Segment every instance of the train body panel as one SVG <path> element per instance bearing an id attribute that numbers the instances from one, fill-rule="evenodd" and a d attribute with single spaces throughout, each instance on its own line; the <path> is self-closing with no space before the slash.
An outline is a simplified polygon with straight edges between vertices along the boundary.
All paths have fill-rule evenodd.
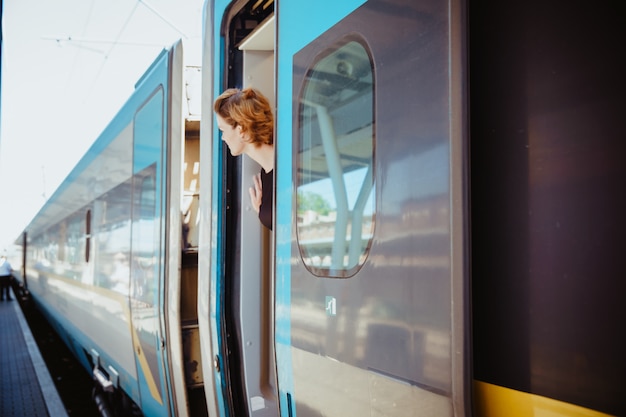
<path id="1" fill-rule="evenodd" d="M 467 373 L 452 357 L 467 341 L 463 327 L 451 328 L 462 318 L 463 291 L 455 292 L 454 286 L 463 286 L 465 276 L 452 277 L 452 233 L 464 234 L 463 226 L 453 218 L 452 200 L 462 204 L 462 189 L 452 190 L 450 185 L 463 179 L 451 177 L 451 151 L 462 145 L 462 138 L 451 133 L 464 131 L 453 121 L 463 119 L 452 113 L 450 63 L 454 53 L 451 49 L 448 2 L 405 3 L 368 1 L 346 14 L 323 20 L 311 19 L 301 32 L 310 34 L 300 45 L 288 38 L 279 44 L 279 74 L 290 73 L 293 78 L 279 77 L 279 108 L 285 109 L 278 121 L 278 172 L 292 172 L 279 178 L 277 199 L 293 203 L 277 207 L 278 257 L 291 260 L 278 265 L 277 306 L 278 333 L 281 326 L 288 327 L 288 339 L 282 333 L 276 345 L 287 344 L 277 360 L 290 366 L 278 371 L 283 414 L 360 416 L 377 411 L 390 416 L 425 415 L 464 415 L 462 394 Z M 299 32 L 298 10 L 279 6 L 279 32 Z M 334 210 L 317 211 L 306 206 L 305 195 L 321 195 Z M 283 143 L 291 137 L 293 149 Z M 454 317 L 452 305 L 460 306 Z"/>
<path id="2" fill-rule="evenodd" d="M 469 13 L 470 31 L 469 80 L 471 117 L 472 279 L 474 376 L 481 387 L 493 385 L 506 389 L 486 392 L 530 393 L 526 398 L 530 410 L 533 398 L 543 397 L 611 415 L 626 415 L 626 384 L 622 376 L 626 374 L 626 337 L 621 328 L 626 316 L 622 296 L 626 291 L 621 254 L 624 250 L 626 195 L 623 185 L 626 169 L 622 159 L 626 149 L 626 121 L 622 115 L 626 65 L 620 41 L 626 34 L 624 2 L 609 1 L 590 8 L 582 1 L 570 2 L 566 8 L 558 1 L 529 1 L 507 6 L 497 1 L 472 2 Z M 571 415 L 586 415 L 572 410 Z"/>
<path id="3" fill-rule="evenodd" d="M 67 329 L 68 337 L 77 338 L 78 346 L 92 346 L 105 355 L 118 351 L 112 363 L 115 369 L 128 373 L 127 378 L 121 378 L 122 383 L 137 379 L 130 331 L 130 308 L 128 300 L 128 277 L 115 275 L 113 258 L 116 253 L 128 251 L 129 235 L 128 230 L 118 230 L 111 234 L 104 233 L 100 234 L 102 245 L 95 257 L 97 266 L 82 264 L 85 254 L 84 246 L 71 248 L 64 247 L 63 234 L 70 235 L 78 245 L 78 236 L 84 223 L 89 200 L 95 198 L 94 194 L 97 189 L 108 190 L 109 201 L 120 200 L 120 194 L 115 191 L 117 185 L 130 176 L 131 165 L 129 149 L 133 140 L 127 128 L 120 122 L 118 135 L 106 147 L 110 150 L 105 157 L 100 157 L 87 164 L 81 175 L 74 174 L 81 179 L 62 189 L 63 196 L 59 200 L 67 200 L 77 205 L 68 209 L 76 213 L 69 221 L 45 230 L 45 237 L 31 241 L 27 257 L 31 262 L 27 267 L 28 289 L 43 308 L 62 328 Z M 34 226 L 28 229 L 32 236 L 36 236 L 43 231 Z M 130 392 L 138 390 L 130 384 L 126 387 Z M 57 225 L 60 218 L 51 222 Z M 109 248 L 105 248 L 107 242 L 111 242 Z M 59 246 L 56 239 L 62 242 Z"/>

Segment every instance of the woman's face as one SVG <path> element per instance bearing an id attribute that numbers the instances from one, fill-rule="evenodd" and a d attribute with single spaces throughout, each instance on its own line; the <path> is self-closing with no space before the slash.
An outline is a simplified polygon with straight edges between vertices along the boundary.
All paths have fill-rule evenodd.
<path id="1" fill-rule="evenodd" d="M 233 156 L 237 156 L 243 153 L 247 144 L 244 133 L 243 135 L 241 126 L 234 127 L 229 124 L 218 114 L 216 114 L 217 122 L 219 130 L 223 133 L 221 138 L 228 146 L 230 151 Z"/>

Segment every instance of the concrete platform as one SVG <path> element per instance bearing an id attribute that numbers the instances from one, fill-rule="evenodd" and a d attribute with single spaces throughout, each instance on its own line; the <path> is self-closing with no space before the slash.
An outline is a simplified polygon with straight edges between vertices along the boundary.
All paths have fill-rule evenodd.
<path id="1" fill-rule="evenodd" d="M 18 417 L 31 416 L 67 417 L 68 415 L 56 389 L 34 339 L 12 290 L 12 301 L 5 300 L 0 302 L 0 417 Z"/>

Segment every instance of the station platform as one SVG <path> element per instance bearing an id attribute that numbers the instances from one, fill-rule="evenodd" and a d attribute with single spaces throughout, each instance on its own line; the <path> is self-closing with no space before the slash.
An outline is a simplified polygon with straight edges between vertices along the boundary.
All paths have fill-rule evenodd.
<path id="1" fill-rule="evenodd" d="M 0 302 L 0 417 L 21 417 L 25 416 L 42 417 L 67 417 L 68 415 L 54 384 L 13 291 L 11 289 L 12 301 L 5 300 Z"/>

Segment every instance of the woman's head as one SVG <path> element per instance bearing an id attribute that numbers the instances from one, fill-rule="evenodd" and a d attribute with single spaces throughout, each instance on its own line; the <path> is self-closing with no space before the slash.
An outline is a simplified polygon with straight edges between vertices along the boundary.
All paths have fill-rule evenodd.
<path id="1" fill-rule="evenodd" d="M 248 88 L 241 90 L 232 88 L 225 91 L 217 98 L 214 104 L 214 111 L 224 122 L 234 129 L 240 127 L 241 133 L 245 135 L 248 142 L 258 146 L 262 144 L 273 145 L 273 117 L 269 101 L 257 90 L 252 88 Z"/>

